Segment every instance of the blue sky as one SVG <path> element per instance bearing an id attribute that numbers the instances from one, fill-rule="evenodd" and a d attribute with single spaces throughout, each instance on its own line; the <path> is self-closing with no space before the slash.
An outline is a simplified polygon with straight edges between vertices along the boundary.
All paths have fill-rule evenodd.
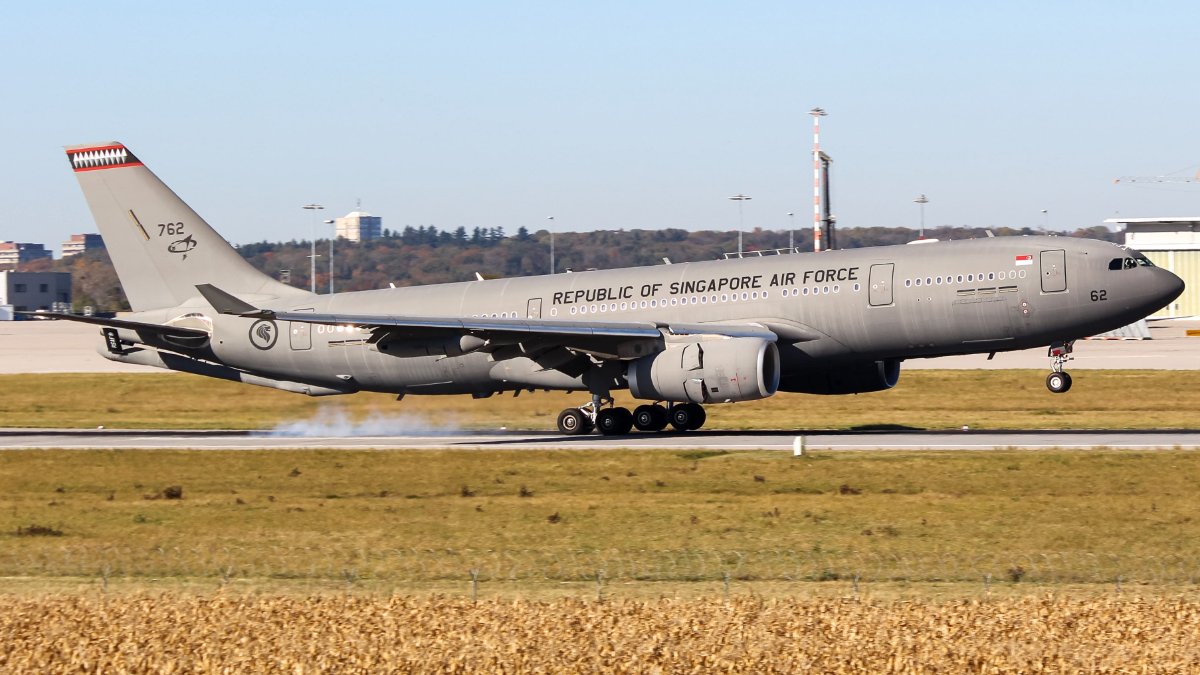
<path id="1" fill-rule="evenodd" d="M 1121 216 L 1200 215 L 1200 184 L 1138 187 L 1112 184 L 1121 175 L 1195 174 L 1200 162 L 1196 112 L 1200 107 L 1193 48 L 1200 11 L 1185 2 L 841 3 L 775 2 L 250 3 L 8 3 L 0 11 L 0 55 L 5 65 L 6 104 L 0 110 L 8 160 L 0 165 L 0 238 L 58 244 L 71 233 L 95 230 L 61 149 L 64 144 L 122 140 L 218 230 L 234 242 L 308 238 L 313 219 L 300 205 L 321 202 L 329 218 L 362 207 L 384 217 L 384 226 L 544 228 L 552 214 L 559 231 L 622 228 L 733 228 L 738 214 L 728 195 L 746 193 L 745 225 L 776 229 L 811 224 L 811 107 L 824 106 L 822 146 L 834 159 L 834 210 L 843 226 L 917 226 L 916 195 L 927 194 L 926 224 L 1074 228 Z"/>

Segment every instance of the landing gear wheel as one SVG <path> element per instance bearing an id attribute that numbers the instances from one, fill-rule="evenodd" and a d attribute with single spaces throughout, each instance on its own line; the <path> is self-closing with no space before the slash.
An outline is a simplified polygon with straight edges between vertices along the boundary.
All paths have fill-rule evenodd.
<path id="1" fill-rule="evenodd" d="M 628 409 L 620 407 L 615 407 L 600 410 L 596 416 L 596 426 L 602 435 L 624 435 L 629 433 L 634 423 L 634 416 Z"/>
<path id="2" fill-rule="evenodd" d="M 592 421 L 583 411 L 577 408 L 569 408 L 562 411 L 558 417 L 557 425 L 560 432 L 566 435 L 578 435 L 585 434 L 591 431 L 592 427 Z"/>
<path id="3" fill-rule="evenodd" d="M 1052 372 L 1047 376 L 1046 385 L 1049 390 L 1054 393 L 1065 393 L 1072 387 L 1072 379 L 1068 372 Z"/>
<path id="4" fill-rule="evenodd" d="M 673 406 L 669 414 L 669 420 L 671 425 L 678 431 L 689 431 L 699 429 L 704 423 L 706 419 L 706 414 L 703 408 L 698 404 L 690 402 Z"/>
<path id="5" fill-rule="evenodd" d="M 668 415 L 666 409 L 658 405 L 640 405 L 633 411 L 633 424 L 639 431 L 650 432 L 656 432 L 660 431 L 666 427 L 668 423 Z"/>

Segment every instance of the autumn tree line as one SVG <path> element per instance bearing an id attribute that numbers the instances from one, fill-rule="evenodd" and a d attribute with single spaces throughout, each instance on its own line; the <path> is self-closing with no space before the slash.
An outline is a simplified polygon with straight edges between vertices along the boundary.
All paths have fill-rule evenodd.
<path id="1" fill-rule="evenodd" d="M 337 292 L 474 280 L 477 273 L 489 279 L 550 273 L 550 231 L 531 232 L 523 227 L 509 237 L 501 227 L 441 230 L 431 225 L 384 231 L 383 237 L 365 242 L 334 241 L 333 283 Z M 664 257 L 675 263 L 717 259 L 737 249 L 736 231 L 691 231 L 671 228 L 658 230 L 608 230 L 554 233 L 555 267 L 558 272 L 662 264 Z M 106 251 L 94 250 L 67 259 L 34 261 L 20 266 L 19 271 L 63 271 L 72 273 L 73 308 L 77 311 L 88 305 L 98 311 L 120 311 L 130 309 Z M 310 241 L 264 242 L 238 245 L 239 252 L 255 267 L 276 278 L 301 288 L 310 288 Z M 837 248 L 854 248 L 907 243 L 916 237 L 911 228 L 838 228 Z M 743 249 L 748 252 L 784 249 L 789 245 L 789 232 L 758 229 L 743 234 Z M 945 226 L 926 228 L 927 237 L 943 240 L 986 237 L 988 229 Z M 329 292 L 329 239 L 317 240 L 316 288 L 320 294 Z M 1100 226 L 1058 234 L 1118 241 L 1122 235 Z M 796 230 L 794 244 L 800 251 L 812 251 L 812 231 Z M 1038 234 L 1031 228 L 991 228 L 996 237 Z"/>

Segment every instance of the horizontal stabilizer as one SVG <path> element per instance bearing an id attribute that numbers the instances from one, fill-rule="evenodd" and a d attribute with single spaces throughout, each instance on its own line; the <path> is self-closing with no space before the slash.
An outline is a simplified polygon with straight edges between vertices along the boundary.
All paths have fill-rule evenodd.
<path id="1" fill-rule="evenodd" d="M 17 312 L 18 315 L 39 319 L 54 320 L 65 320 L 102 326 L 110 353 L 120 353 L 125 350 L 115 329 L 124 329 L 136 332 L 145 343 L 166 348 L 198 349 L 207 346 L 211 335 L 205 330 L 162 324 L 53 312 Z"/>
<path id="2" fill-rule="evenodd" d="M 66 320 L 103 326 L 126 329 L 143 332 L 151 332 L 165 337 L 202 339 L 206 340 L 209 336 L 208 332 L 204 330 L 111 318 L 107 318 L 52 312 L 17 312 L 18 315 L 31 318 L 51 320 Z"/>

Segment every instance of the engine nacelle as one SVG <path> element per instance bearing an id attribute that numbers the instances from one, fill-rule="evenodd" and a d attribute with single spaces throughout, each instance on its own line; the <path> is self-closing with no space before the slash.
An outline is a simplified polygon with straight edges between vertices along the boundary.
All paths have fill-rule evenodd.
<path id="1" fill-rule="evenodd" d="M 780 360 L 775 343 L 756 338 L 729 338 L 667 345 L 667 350 L 629 362 L 626 376 L 631 394 L 640 399 L 708 403 L 753 400 L 769 397 L 778 390 L 780 375 Z"/>
<path id="2" fill-rule="evenodd" d="M 793 372 L 781 382 L 779 389 L 786 392 L 831 395 L 850 394 L 880 391 L 892 388 L 899 381 L 901 360 L 895 359 L 857 362 L 834 368 L 810 369 Z"/>

